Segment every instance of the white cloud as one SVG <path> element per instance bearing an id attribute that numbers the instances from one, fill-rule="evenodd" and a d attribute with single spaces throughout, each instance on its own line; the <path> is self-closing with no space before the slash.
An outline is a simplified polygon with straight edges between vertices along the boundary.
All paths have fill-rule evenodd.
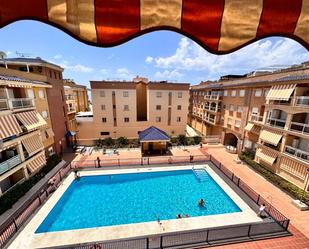
<path id="1" fill-rule="evenodd" d="M 211 54 L 195 43 L 186 38 L 182 38 L 179 43 L 178 47 L 173 55 L 165 57 L 158 57 L 154 58 L 149 55 L 146 60 L 153 62 L 156 67 L 168 70 L 169 71 L 158 72 L 156 76 L 168 76 L 173 74 L 177 76 L 178 71 L 204 71 L 206 76 L 209 78 L 228 73 L 246 73 L 262 67 L 274 65 L 290 65 L 295 64 L 309 60 L 309 53 L 300 45 L 296 42 L 290 39 L 284 38 L 278 40 L 270 39 L 266 39 L 259 41 L 233 53 L 219 56 Z"/>
<path id="2" fill-rule="evenodd" d="M 68 61 L 64 60 L 60 62 L 55 62 L 51 61 L 51 63 L 58 65 L 66 70 L 67 70 L 79 73 L 89 73 L 94 72 L 94 68 L 90 67 L 89 67 L 85 65 L 79 64 L 81 63 L 74 64 Z"/>
<path id="3" fill-rule="evenodd" d="M 108 75 L 109 70 L 105 69 L 101 69 L 100 72 L 100 73 L 104 75 Z"/>
<path id="4" fill-rule="evenodd" d="M 54 56 L 53 59 L 57 60 L 62 59 L 62 55 L 60 54 L 58 54 Z"/>
<path id="5" fill-rule="evenodd" d="M 135 75 L 131 74 L 127 68 L 120 68 L 116 70 L 116 72 L 117 78 L 126 79 L 132 80 L 132 79 L 134 76 Z"/>
<path id="6" fill-rule="evenodd" d="M 153 62 L 154 58 L 150 56 L 147 56 L 146 60 L 145 61 L 145 62 L 150 64 L 151 63 Z"/>
<path id="7" fill-rule="evenodd" d="M 160 71 L 156 72 L 154 76 L 157 78 L 162 79 L 167 79 L 178 80 L 180 79 L 185 75 L 181 73 L 176 69 L 173 70 L 165 70 L 161 72 Z"/>

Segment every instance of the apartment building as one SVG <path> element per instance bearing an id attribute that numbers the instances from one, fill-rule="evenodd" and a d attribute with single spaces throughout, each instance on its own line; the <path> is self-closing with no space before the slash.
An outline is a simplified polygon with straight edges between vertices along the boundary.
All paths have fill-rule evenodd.
<path id="1" fill-rule="evenodd" d="M 155 126 L 172 136 L 176 136 L 180 134 L 186 134 L 187 115 L 189 102 L 189 84 L 183 83 L 155 82 L 148 81 L 146 78 L 137 77 L 130 81 L 91 81 L 91 90 L 93 106 L 93 116 L 87 112 L 87 118 L 81 117 L 78 121 L 78 128 L 77 139 L 80 144 L 92 144 L 95 139 L 111 137 L 116 138 L 124 136 L 130 139 L 138 138 L 139 132 L 151 126 Z"/>
<path id="2" fill-rule="evenodd" d="M 52 127 L 52 130 L 54 134 L 54 141 L 49 153 L 61 153 L 67 145 L 66 136 L 68 130 L 66 101 L 64 94 L 64 83 L 62 75 L 64 69 L 59 66 L 48 62 L 38 57 L 36 58 L 5 58 L 0 60 L 0 74 L 24 78 L 30 80 L 44 82 L 52 87 L 44 89 L 47 98 L 49 111 L 48 116 L 49 121 Z"/>
<path id="3" fill-rule="evenodd" d="M 17 183 L 37 172 L 46 162 L 45 149 L 51 153 L 51 149 L 54 142 L 53 133 L 50 120 L 49 111 L 46 95 L 46 89 L 49 89 L 51 86 L 41 81 L 36 81 L 14 76 L 4 75 L 0 74 L 0 196 Z"/>
<path id="4" fill-rule="evenodd" d="M 87 87 L 83 85 L 79 85 L 74 82 L 74 81 L 69 79 L 65 79 L 64 82 L 64 86 L 66 105 L 67 109 L 68 127 L 68 131 L 66 135 L 67 137 L 68 142 L 72 145 L 76 143 L 76 135 L 77 127 L 76 118 L 76 114 L 80 112 L 84 112 L 88 111 L 89 107 L 88 102 Z"/>
<path id="5" fill-rule="evenodd" d="M 219 142 L 225 145 L 228 150 L 233 153 L 239 153 L 246 149 L 255 151 L 255 160 L 269 169 L 302 188 L 308 179 L 309 157 L 309 62 L 290 68 L 273 72 L 253 73 L 242 76 L 226 76 L 215 82 L 202 82 L 199 86 L 191 86 L 190 97 L 190 104 L 188 122 L 193 128 L 205 138 L 205 142 Z"/>

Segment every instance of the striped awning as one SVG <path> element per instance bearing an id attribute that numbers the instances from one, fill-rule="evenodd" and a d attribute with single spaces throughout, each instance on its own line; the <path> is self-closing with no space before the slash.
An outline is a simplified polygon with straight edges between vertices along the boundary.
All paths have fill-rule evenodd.
<path id="1" fill-rule="evenodd" d="M 275 152 L 269 149 L 263 148 L 258 148 L 256 152 L 256 156 L 262 160 L 266 162 L 271 165 L 273 165 L 275 161 L 278 156 L 278 153 Z"/>
<path id="2" fill-rule="evenodd" d="M 244 0 L 219 0 L 215 1 L 203 0 L 168 0 L 164 1 L 150 0 L 103 0 L 99 1 L 87 0 L 78 1 L 64 0 L 11 0 L 9 1 L 0 1 L 0 8 L 1 12 L 0 27 L 25 18 L 41 21 L 62 28 L 65 32 L 85 42 L 107 47 L 121 44 L 137 36 L 156 30 L 168 29 L 176 31 L 189 37 L 210 51 L 217 54 L 231 52 L 259 39 L 273 35 L 281 35 L 295 39 L 309 49 L 309 2 L 305 0 L 282 0 L 270 1 L 256 0 L 252 1 Z"/>
<path id="3" fill-rule="evenodd" d="M 270 144 L 277 146 L 279 142 L 283 135 L 282 133 L 276 131 L 272 131 L 267 129 L 263 129 L 260 134 L 260 139 Z"/>
<path id="4" fill-rule="evenodd" d="M 296 86 L 296 84 L 291 84 L 287 85 L 278 85 L 272 86 L 266 97 L 266 100 L 281 100 L 288 101 L 290 98 Z"/>
<path id="5" fill-rule="evenodd" d="M 44 146 L 39 135 L 40 134 L 35 134 L 27 137 L 21 141 L 22 143 L 29 155 L 30 156 L 34 155 L 37 152 L 43 149 L 44 147 Z"/>
<path id="6" fill-rule="evenodd" d="M 245 129 L 246 131 L 258 134 L 260 133 L 260 129 L 261 129 L 260 127 L 254 124 L 249 122 L 246 126 Z"/>
<path id="7" fill-rule="evenodd" d="M 47 124 L 43 117 L 38 113 L 35 111 L 27 111 L 29 112 L 24 112 L 15 114 L 18 120 L 25 126 L 28 131 L 30 131 L 46 126 Z"/>
<path id="8" fill-rule="evenodd" d="M 15 116 L 11 114 L 8 115 L 0 116 L 0 139 L 4 139 L 10 137 L 14 135 L 18 135 L 23 132 L 20 126 L 17 121 Z"/>
<path id="9" fill-rule="evenodd" d="M 46 154 L 43 153 L 39 154 L 40 155 L 34 157 L 33 159 L 29 159 L 29 162 L 26 164 L 29 171 L 32 173 L 36 171 L 46 164 L 46 160 L 45 155 Z"/>
<path id="10" fill-rule="evenodd" d="M 32 88 L 32 84 L 31 83 L 27 83 L 17 82 L 11 81 L 13 82 L 8 82 L 7 86 L 17 88 Z"/>

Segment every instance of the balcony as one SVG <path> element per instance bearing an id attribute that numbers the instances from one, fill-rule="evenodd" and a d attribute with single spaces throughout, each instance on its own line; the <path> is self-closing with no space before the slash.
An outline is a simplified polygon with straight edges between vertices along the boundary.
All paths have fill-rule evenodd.
<path id="1" fill-rule="evenodd" d="M 18 155 L 15 156 L 1 163 L 0 164 L 0 175 L 1 175 L 6 172 L 13 168 L 19 164 L 21 163 L 21 161 Z"/>
<path id="2" fill-rule="evenodd" d="M 9 109 L 9 107 L 7 99 L 0 99 L 0 111 L 7 110 Z"/>
<path id="3" fill-rule="evenodd" d="M 208 122 L 212 124 L 215 124 L 215 118 L 210 117 L 208 116 L 204 116 L 204 121 Z"/>
<path id="4" fill-rule="evenodd" d="M 8 99 L 8 103 L 10 108 L 11 109 L 15 110 L 16 109 L 33 108 L 34 106 L 34 102 L 32 98 L 10 98 L 12 99 Z"/>
<path id="5" fill-rule="evenodd" d="M 204 95 L 204 99 L 211 100 L 219 100 L 221 96 L 219 95 Z"/>
<path id="6" fill-rule="evenodd" d="M 295 106 L 304 107 L 302 106 L 306 107 L 309 107 L 309 96 L 297 96 L 295 102 L 294 101 L 295 105 Z"/>
<path id="7" fill-rule="evenodd" d="M 300 123 L 296 122 L 291 122 L 291 126 L 290 126 L 289 130 L 296 132 L 298 132 L 304 134 L 309 134 L 309 124 Z"/>
<path id="8" fill-rule="evenodd" d="M 215 106 L 206 106 L 205 104 L 204 110 L 215 112 L 219 111 L 220 109 Z"/>
<path id="9" fill-rule="evenodd" d="M 286 120 L 282 119 L 270 118 L 268 118 L 266 124 L 274 127 L 283 128 L 285 127 Z"/>
<path id="10" fill-rule="evenodd" d="M 65 95 L 65 99 L 68 100 L 74 100 L 74 96 L 72 95 Z"/>
<path id="11" fill-rule="evenodd" d="M 301 159 L 309 162 L 309 153 L 294 147 L 286 145 L 285 148 L 285 152 L 288 153 L 288 154 Z"/>
<path id="12" fill-rule="evenodd" d="M 263 116 L 253 115 L 252 114 L 249 120 L 252 122 L 258 122 L 262 123 L 263 121 Z"/>

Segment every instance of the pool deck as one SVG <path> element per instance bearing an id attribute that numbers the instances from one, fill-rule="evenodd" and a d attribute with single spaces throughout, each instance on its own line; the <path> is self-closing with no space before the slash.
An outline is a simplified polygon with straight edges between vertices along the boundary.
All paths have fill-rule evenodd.
<path id="1" fill-rule="evenodd" d="M 10 249 L 29 248 L 41 248 L 62 245 L 118 239 L 132 237 L 138 237 L 148 235 L 154 236 L 165 233 L 197 229 L 230 225 L 235 224 L 241 224 L 261 221 L 253 210 L 207 165 L 203 166 L 200 165 L 195 168 L 205 167 L 207 171 L 220 186 L 242 210 L 241 212 L 226 214 L 203 216 L 188 218 L 168 220 L 163 220 L 160 225 L 157 221 L 122 225 L 92 228 L 35 234 L 35 231 L 45 218 L 69 186 L 74 179 L 74 174 L 72 173 L 65 179 L 50 199 L 49 199 L 12 243 L 9 247 Z M 166 167 L 121 169 L 116 170 L 92 171 L 82 171 L 81 176 L 91 175 L 114 174 L 146 172 L 192 169 L 192 165 L 188 166 Z"/>

